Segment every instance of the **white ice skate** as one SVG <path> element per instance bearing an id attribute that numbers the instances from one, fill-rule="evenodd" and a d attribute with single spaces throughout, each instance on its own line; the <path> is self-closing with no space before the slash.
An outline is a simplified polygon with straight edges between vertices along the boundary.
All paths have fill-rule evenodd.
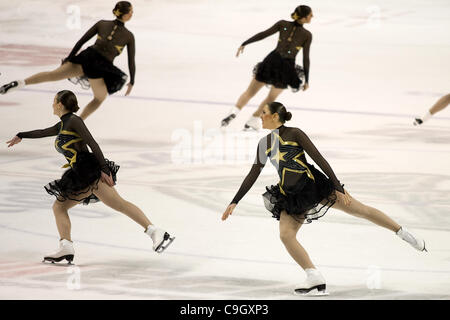
<path id="1" fill-rule="evenodd" d="M 415 118 L 414 123 L 413 121 L 413 125 L 418 126 L 416 125 L 421 125 L 423 123 L 422 119 L 418 118 Z"/>
<path id="2" fill-rule="evenodd" d="M 246 123 L 244 126 L 244 131 L 259 131 L 261 128 L 261 119 L 258 117 L 256 117 L 252 116 Z"/>
<path id="3" fill-rule="evenodd" d="M 13 81 L 0 87 L 0 94 L 5 94 L 7 93 L 23 87 L 25 86 L 25 85 L 24 81 L 20 80 L 16 80 L 18 81 Z"/>
<path id="4" fill-rule="evenodd" d="M 297 295 L 308 296 L 325 296 L 330 294 L 326 290 L 326 284 L 325 280 L 318 270 L 314 269 L 306 269 L 307 277 L 304 283 L 296 288 L 293 293 Z"/>
<path id="5" fill-rule="evenodd" d="M 229 115 L 221 121 L 221 127 L 225 127 L 228 126 L 231 121 L 236 118 L 236 114 L 232 113 Z"/>
<path id="6" fill-rule="evenodd" d="M 149 228 L 145 233 L 146 233 L 150 236 L 153 242 L 153 250 L 159 253 L 163 252 L 170 244 L 174 241 L 175 237 L 171 237 L 170 234 L 163 230 L 159 228 L 157 228 L 152 231 L 151 232 Z"/>
<path id="7" fill-rule="evenodd" d="M 46 261 L 54 263 L 55 262 L 59 262 L 64 259 L 68 260 L 68 264 L 72 264 L 71 262 L 73 261 L 74 257 L 74 252 L 73 243 L 70 241 L 63 239 L 64 240 L 60 240 L 59 247 L 59 249 L 55 252 L 44 257 L 44 258 L 43 262 L 47 262 Z"/>
<path id="8" fill-rule="evenodd" d="M 416 249 L 420 251 L 423 251 L 427 252 L 426 248 L 425 247 L 425 241 L 411 234 L 406 228 L 402 227 L 401 228 L 396 234 L 403 240 L 407 242 Z"/>

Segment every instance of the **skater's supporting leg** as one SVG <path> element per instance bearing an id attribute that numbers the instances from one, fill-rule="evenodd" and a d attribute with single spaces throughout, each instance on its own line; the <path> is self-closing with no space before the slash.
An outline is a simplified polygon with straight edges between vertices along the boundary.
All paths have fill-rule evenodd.
<path id="1" fill-rule="evenodd" d="M 74 64 L 70 62 L 67 62 L 52 71 L 46 72 L 41 72 L 31 76 L 25 79 L 25 83 L 26 85 L 42 83 L 43 82 L 56 81 L 74 77 L 82 76 L 84 74 L 81 65 L 77 64 Z"/>
<path id="2" fill-rule="evenodd" d="M 244 93 L 242 93 L 237 102 L 236 105 L 237 108 L 242 109 L 249 101 L 264 85 L 264 83 L 257 80 L 253 78 L 248 87 Z"/>
<path id="3" fill-rule="evenodd" d="M 262 109 L 263 109 L 265 105 L 275 101 L 280 94 L 281 94 L 284 89 L 283 89 L 272 87 L 269 92 L 269 93 L 266 98 L 262 101 L 258 108 L 253 114 L 254 117 L 260 117 L 262 113 Z"/>
<path id="4" fill-rule="evenodd" d="M 108 94 L 107 88 L 103 79 L 99 78 L 100 79 L 89 79 L 90 85 L 94 95 L 94 98 L 85 107 L 80 115 L 80 117 L 84 120 L 96 110 L 102 103 L 106 98 Z"/>
<path id="5" fill-rule="evenodd" d="M 279 226 L 280 230 L 280 236 L 281 240 L 286 248 L 288 252 L 295 261 L 304 269 L 314 269 L 315 267 L 306 251 L 300 244 L 297 240 L 296 236 L 302 224 L 289 215 L 284 211 L 280 214 L 280 222 Z"/>
<path id="6" fill-rule="evenodd" d="M 53 210 L 56 222 L 57 227 L 61 240 L 64 239 L 71 241 L 71 222 L 68 214 L 68 210 L 80 202 L 70 200 L 60 201 L 56 200 L 53 205 Z"/>
<path id="7" fill-rule="evenodd" d="M 113 209 L 125 214 L 140 225 L 145 229 L 152 224 L 142 211 L 136 206 L 128 201 L 124 200 L 118 193 L 114 187 L 112 187 L 101 181 L 99 181 L 97 190 L 94 190 L 94 194 L 106 205 Z"/>
<path id="8" fill-rule="evenodd" d="M 338 209 L 354 216 L 366 219 L 378 225 L 388 229 L 394 232 L 396 232 L 402 227 L 385 214 L 379 210 L 375 208 L 365 205 L 357 200 L 353 198 L 345 191 L 350 197 L 351 201 L 349 205 L 345 205 L 343 200 L 344 196 L 341 192 L 336 192 L 337 197 L 337 201 L 333 206 L 333 208 Z"/>

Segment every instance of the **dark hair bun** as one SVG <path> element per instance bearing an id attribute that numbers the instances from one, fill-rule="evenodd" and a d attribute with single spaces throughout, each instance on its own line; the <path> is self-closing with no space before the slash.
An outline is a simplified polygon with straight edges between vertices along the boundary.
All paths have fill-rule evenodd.
<path id="1" fill-rule="evenodd" d="M 268 107 L 271 113 L 272 114 L 277 113 L 279 117 L 280 122 L 283 123 L 286 121 L 288 121 L 292 118 L 292 114 L 286 110 L 285 106 L 282 104 L 278 102 L 272 102 L 268 104 Z"/>
<path id="2" fill-rule="evenodd" d="M 61 102 L 65 109 L 71 112 L 72 112 L 76 113 L 79 109 L 77 98 L 73 92 L 69 90 L 63 90 L 59 92 L 58 92 L 56 96 L 56 98 L 57 102 Z"/>
<path id="3" fill-rule="evenodd" d="M 307 17 L 311 12 L 312 11 L 310 7 L 305 5 L 301 5 L 297 7 L 291 15 L 292 19 L 296 20 Z"/>
<path id="4" fill-rule="evenodd" d="M 287 121 L 291 120 L 292 116 L 291 112 L 286 112 L 284 119 L 285 117 L 285 121 Z"/>
<path id="5" fill-rule="evenodd" d="M 121 19 L 123 16 L 124 15 L 129 13 L 130 11 L 131 6 L 132 6 L 130 2 L 126 1 L 120 1 L 118 2 L 117 2 L 113 10 L 112 11 L 115 16 L 119 19 Z"/>

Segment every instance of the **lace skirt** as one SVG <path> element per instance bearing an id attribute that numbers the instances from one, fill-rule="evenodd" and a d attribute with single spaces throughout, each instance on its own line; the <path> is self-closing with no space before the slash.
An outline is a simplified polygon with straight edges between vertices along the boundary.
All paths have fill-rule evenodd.
<path id="1" fill-rule="evenodd" d="M 266 192 L 262 195 L 266 209 L 272 213 L 273 218 L 280 219 L 281 212 L 284 210 L 298 221 L 304 223 L 309 223 L 322 217 L 336 201 L 336 197 L 334 183 L 312 165 L 308 165 L 315 180 L 306 177 L 305 181 L 289 189 L 283 187 L 284 195 L 281 190 L 279 184 L 266 187 Z"/>
<path id="2" fill-rule="evenodd" d="M 92 79 L 103 78 L 109 94 L 112 94 L 120 90 L 127 81 L 128 76 L 118 68 L 114 66 L 112 62 L 109 61 L 94 49 L 89 47 L 67 61 L 81 65 L 84 73 L 84 75 L 79 77 L 71 78 L 68 80 L 76 84 L 80 84 L 83 89 L 89 89 L 90 85 L 88 79 Z"/>
<path id="3" fill-rule="evenodd" d="M 295 59 L 283 58 L 277 51 L 273 51 L 261 62 L 260 62 L 254 67 L 253 72 L 255 79 L 259 81 L 278 88 L 286 89 L 288 86 L 295 92 L 299 90 L 301 85 L 304 81 L 304 72 L 302 67 L 295 64 Z"/>
<path id="4" fill-rule="evenodd" d="M 86 205 L 90 203 L 98 202 L 99 200 L 92 192 L 97 189 L 101 174 L 100 165 L 94 154 L 87 152 L 80 152 L 77 156 L 77 160 L 73 165 L 73 166 L 64 172 L 61 178 L 53 181 L 44 186 L 45 190 L 51 195 L 55 196 L 58 201 L 72 200 L 79 201 Z M 111 172 L 112 177 L 115 183 L 117 180 L 116 175 L 120 167 L 112 161 L 106 160 L 107 164 Z"/>

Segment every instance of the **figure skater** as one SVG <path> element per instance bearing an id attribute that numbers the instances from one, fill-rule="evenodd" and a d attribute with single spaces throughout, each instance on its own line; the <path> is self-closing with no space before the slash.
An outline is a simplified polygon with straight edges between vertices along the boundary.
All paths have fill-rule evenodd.
<path id="1" fill-rule="evenodd" d="M 249 44 L 263 39 L 278 32 L 279 36 L 277 47 L 261 62 L 256 65 L 253 70 L 254 76 L 245 92 L 239 98 L 235 106 L 230 110 L 229 115 L 222 120 L 222 127 L 228 126 L 231 121 L 235 118 L 240 111 L 257 92 L 265 85 L 271 86 L 268 96 L 262 102 L 244 126 L 244 130 L 259 130 L 261 126 L 260 121 L 260 116 L 265 105 L 274 101 L 281 93 L 285 89 L 289 86 L 295 92 L 299 90 L 302 83 L 304 80 L 303 90 L 307 90 L 309 86 L 309 75 L 310 63 L 309 54 L 312 38 L 311 32 L 305 29 L 303 25 L 311 22 L 313 15 L 311 8 L 304 5 L 297 7 L 291 16 L 294 21 L 281 20 L 274 24 L 271 28 L 259 33 L 242 43 L 237 52 L 236 57 L 243 53 L 245 46 Z M 295 64 L 295 59 L 298 53 L 303 47 L 303 68 Z"/>
<path id="2" fill-rule="evenodd" d="M 273 131 L 259 141 L 255 162 L 234 198 L 223 214 L 222 220 L 226 220 L 232 213 L 238 203 L 249 190 L 257 179 L 268 158 L 276 168 L 280 178 L 280 182 L 276 186 L 266 187 L 267 191 L 263 195 L 266 208 L 272 213 L 273 217 L 279 220 L 280 238 L 292 258 L 303 268 L 307 275 L 306 282 L 294 290 L 295 294 L 326 294 L 326 281 L 312 262 L 308 254 L 296 238 L 297 233 L 304 222 L 309 223 L 322 217 L 331 206 L 354 216 L 366 219 L 395 233 L 419 251 L 426 251 L 424 241 L 413 235 L 405 228 L 399 225 L 385 214 L 377 209 L 368 206 L 351 197 L 338 180 L 329 164 L 322 156 L 305 133 L 298 128 L 284 126 L 285 121 L 290 120 L 292 116 L 281 103 L 273 102 L 265 106 L 261 117 L 263 128 Z M 311 158 L 327 176 L 306 161 L 305 151 Z"/>
<path id="3" fill-rule="evenodd" d="M 60 179 L 51 182 L 44 187 L 49 194 L 56 196 L 56 200 L 53 205 L 53 209 L 60 238 L 60 247 L 56 252 L 44 257 L 44 261 L 58 262 L 65 259 L 70 263 L 74 258 L 74 250 L 71 238 L 71 225 L 68 210 L 80 203 L 87 204 L 101 201 L 108 206 L 128 216 L 144 228 L 146 234 L 150 236 L 153 241 L 153 250 L 160 253 L 175 239 L 165 231 L 153 225 L 143 212 L 136 206 L 122 198 L 114 187 L 119 166 L 112 161 L 105 159 L 100 148 L 89 132 L 82 119 L 73 113 L 79 109 L 77 99 L 73 92 L 64 90 L 57 93 L 53 102 L 53 113 L 62 119 L 58 123 L 51 127 L 44 129 L 25 132 L 21 132 L 7 142 L 8 147 L 20 143 L 23 138 L 38 138 L 56 136 L 55 149 L 66 158 L 68 163 L 64 167 L 68 168 Z M 88 151 L 87 145 L 93 152 Z"/>
<path id="4" fill-rule="evenodd" d="M 21 88 L 27 85 L 60 80 L 69 78 L 73 83 L 78 83 L 88 90 L 89 86 L 93 90 L 94 97 L 87 105 L 79 116 L 84 120 L 98 108 L 106 98 L 108 94 L 112 94 L 120 90 L 127 80 L 127 75 L 119 69 L 113 65 L 113 61 L 122 51 L 127 46 L 129 73 L 130 71 L 130 81 L 125 95 L 129 95 L 133 87 L 135 78 L 135 44 L 134 35 L 125 27 L 125 23 L 130 20 L 133 14 L 133 8 L 130 2 L 126 1 L 119 1 L 113 10 L 113 14 L 116 16 L 116 20 L 101 20 L 91 27 L 76 44 L 68 56 L 63 61 L 62 65 L 56 69 L 52 71 L 38 73 L 29 77 L 24 80 L 19 80 L 13 81 L 0 87 L 0 93 L 5 94 L 15 89 Z M 95 44 L 77 54 L 81 47 L 95 35 L 97 35 Z"/>
<path id="5" fill-rule="evenodd" d="M 424 122 L 428 120 L 433 115 L 447 107 L 450 103 L 450 94 L 447 94 L 439 99 L 427 112 L 422 118 L 415 118 L 414 125 L 420 125 Z"/>

